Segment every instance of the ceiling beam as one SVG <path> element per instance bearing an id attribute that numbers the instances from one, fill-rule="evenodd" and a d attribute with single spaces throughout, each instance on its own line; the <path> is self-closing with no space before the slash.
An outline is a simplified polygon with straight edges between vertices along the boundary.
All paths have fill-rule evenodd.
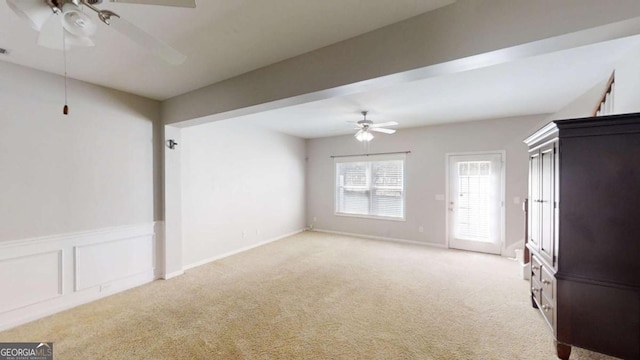
<path id="1" fill-rule="evenodd" d="M 633 0 L 619 0 L 604 2 L 600 0 L 459 0 L 453 4 L 371 32 L 262 68 L 167 100 L 162 103 L 162 115 L 164 123 L 182 126 L 190 126 L 322 99 L 370 90 L 391 84 L 475 69 L 528 57 L 632 35 L 640 34 L 640 2 Z"/>

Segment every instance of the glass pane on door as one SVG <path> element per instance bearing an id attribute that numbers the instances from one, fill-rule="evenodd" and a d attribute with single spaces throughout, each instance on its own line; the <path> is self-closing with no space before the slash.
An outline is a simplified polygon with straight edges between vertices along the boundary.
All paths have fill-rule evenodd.
<path id="1" fill-rule="evenodd" d="M 455 217 L 456 221 L 455 227 L 456 237 L 463 239 L 479 241 L 490 241 L 489 236 L 489 204 L 488 202 L 491 190 L 490 187 L 490 173 L 491 163 L 487 161 L 458 162 L 458 203 L 457 207 L 458 213 Z"/>

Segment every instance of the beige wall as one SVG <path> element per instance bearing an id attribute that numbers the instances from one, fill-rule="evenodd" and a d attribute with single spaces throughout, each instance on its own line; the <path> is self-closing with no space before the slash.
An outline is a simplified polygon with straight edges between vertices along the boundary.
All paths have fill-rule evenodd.
<path id="1" fill-rule="evenodd" d="M 125 225 L 152 222 L 159 213 L 159 202 L 154 209 L 154 187 L 158 188 L 160 181 L 154 160 L 153 123 L 159 121 L 159 102 L 77 81 L 69 81 L 69 97 L 70 115 L 62 115 L 64 100 L 63 77 L 57 76 L 0 61 L 0 218 L 0 241 L 5 241 Z"/>
<path id="2" fill-rule="evenodd" d="M 638 59 L 640 59 L 640 47 L 636 47 L 628 51 L 615 65 L 615 73 L 614 114 L 619 114 L 640 112 L 640 74 L 640 67 Z M 604 93 L 607 89 L 609 78 L 604 78 L 590 89 L 586 91 L 557 112 L 549 116 L 549 121 L 554 120 L 567 119 L 593 116 L 594 111 L 599 104 Z"/>
<path id="3" fill-rule="evenodd" d="M 519 242 L 524 239 L 523 230 L 524 223 L 521 203 L 513 203 L 516 197 L 523 201 L 526 196 L 528 176 L 527 161 L 527 149 L 522 140 L 546 123 L 546 115 L 481 121 L 406 129 L 401 129 L 393 136 L 379 136 L 372 142 L 368 152 L 351 136 L 344 136 L 307 140 L 308 162 L 307 177 L 307 222 L 317 229 L 360 234 L 421 242 L 442 245 L 446 244 L 446 205 L 444 201 L 436 200 L 435 195 L 446 193 L 446 154 L 458 152 L 476 152 L 498 150 L 506 150 L 506 248 L 522 247 Z M 334 215 L 334 163 L 330 156 L 335 155 L 386 152 L 393 151 L 411 151 L 406 160 L 406 221 L 388 221 L 339 216 Z M 423 234 L 418 231 L 420 226 L 424 227 Z M 505 255 L 514 255 L 508 251 Z"/>
<path id="4" fill-rule="evenodd" d="M 589 117 L 593 116 L 594 111 L 601 99 L 603 94 L 607 87 L 609 79 L 607 78 L 599 82 L 594 86 L 563 107 L 563 108 L 549 117 L 549 121 L 554 120 L 568 119 L 585 117 Z"/>
<path id="5" fill-rule="evenodd" d="M 614 113 L 618 114 L 627 113 L 640 112 L 640 46 L 633 49 L 616 64 L 615 86 Z"/>
<path id="6" fill-rule="evenodd" d="M 224 255 L 275 238 L 304 229 L 305 195 L 305 143 L 302 139 L 253 127 L 238 125 L 232 121 L 223 121 L 182 129 L 181 137 L 182 195 L 182 229 L 183 263 L 185 267 Z"/>

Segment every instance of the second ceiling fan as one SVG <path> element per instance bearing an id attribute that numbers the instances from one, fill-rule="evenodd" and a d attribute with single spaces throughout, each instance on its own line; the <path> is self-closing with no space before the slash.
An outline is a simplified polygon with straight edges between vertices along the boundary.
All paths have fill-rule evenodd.
<path id="1" fill-rule="evenodd" d="M 371 141 L 374 137 L 373 132 L 377 132 L 387 134 L 393 134 L 397 131 L 394 129 L 389 129 L 385 127 L 391 126 L 395 126 L 399 124 L 394 121 L 390 121 L 382 123 L 375 123 L 367 118 L 368 111 L 362 111 L 363 119 L 357 122 L 356 123 L 356 129 L 358 130 L 354 136 L 358 141 L 363 142 L 367 142 Z"/>

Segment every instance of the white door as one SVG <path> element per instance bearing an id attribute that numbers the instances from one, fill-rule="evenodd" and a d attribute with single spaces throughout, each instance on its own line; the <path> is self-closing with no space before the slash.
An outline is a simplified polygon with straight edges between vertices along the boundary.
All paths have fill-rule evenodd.
<path id="1" fill-rule="evenodd" d="M 503 177 L 503 153 L 484 153 L 482 154 L 460 155 L 448 155 L 449 186 L 448 203 L 448 239 L 449 247 L 459 249 L 496 254 L 501 254 L 503 231 L 503 200 L 504 196 Z"/>

